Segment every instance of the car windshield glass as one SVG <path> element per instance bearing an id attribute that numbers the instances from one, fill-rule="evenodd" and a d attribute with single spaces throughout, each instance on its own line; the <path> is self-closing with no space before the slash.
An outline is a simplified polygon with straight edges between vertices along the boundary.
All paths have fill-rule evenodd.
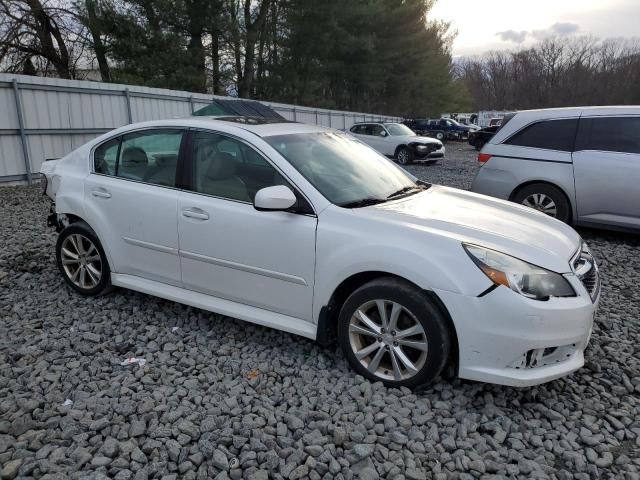
<path id="1" fill-rule="evenodd" d="M 415 133 L 405 125 L 394 123 L 384 124 L 391 136 L 415 136 Z"/>
<path id="2" fill-rule="evenodd" d="M 280 153 L 319 191 L 332 203 L 346 207 L 359 207 L 383 202 L 399 191 L 423 187 L 417 183 L 403 170 L 374 150 L 348 135 L 335 132 L 317 132 L 315 133 L 293 134 L 265 137 L 266 141 Z"/>
<path id="3" fill-rule="evenodd" d="M 451 119 L 448 119 L 449 123 L 450 122 L 455 126 L 460 126 L 460 123 L 455 120 Z"/>

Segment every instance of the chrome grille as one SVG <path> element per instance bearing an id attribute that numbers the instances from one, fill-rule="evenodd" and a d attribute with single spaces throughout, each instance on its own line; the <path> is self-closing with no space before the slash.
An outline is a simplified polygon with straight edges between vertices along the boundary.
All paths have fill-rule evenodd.
<path id="1" fill-rule="evenodd" d="M 576 255 L 572 263 L 573 271 L 583 284 L 587 290 L 590 296 L 593 302 L 598 296 L 600 288 L 600 281 L 598 269 L 596 262 L 587 245 L 583 242 L 581 249 Z"/>

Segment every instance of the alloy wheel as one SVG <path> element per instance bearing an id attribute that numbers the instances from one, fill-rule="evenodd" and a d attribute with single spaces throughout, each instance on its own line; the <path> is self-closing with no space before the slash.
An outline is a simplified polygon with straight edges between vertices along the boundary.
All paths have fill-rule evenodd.
<path id="1" fill-rule="evenodd" d="M 552 198 L 543 193 L 535 193 L 526 197 L 521 203 L 526 206 L 534 209 L 553 217 L 557 217 L 557 207 L 555 203 Z"/>
<path id="2" fill-rule="evenodd" d="M 409 155 L 408 151 L 406 149 L 402 149 L 398 152 L 397 157 L 398 163 L 404 165 L 408 163 Z"/>
<path id="3" fill-rule="evenodd" d="M 378 299 L 366 302 L 355 311 L 350 320 L 349 327 L 349 340 L 352 351 L 357 360 L 372 374 L 381 379 L 396 381 L 406 380 L 417 374 L 425 366 L 428 350 L 428 342 L 425 330 L 416 317 L 406 308 L 400 304 L 389 300 Z"/>
<path id="4" fill-rule="evenodd" d="M 66 275 L 73 284 L 84 290 L 89 290 L 96 287 L 99 283 L 102 277 L 102 260 L 99 251 L 91 240 L 85 236 L 77 233 L 70 235 L 64 239 L 61 248 L 61 256 L 62 266 Z"/>

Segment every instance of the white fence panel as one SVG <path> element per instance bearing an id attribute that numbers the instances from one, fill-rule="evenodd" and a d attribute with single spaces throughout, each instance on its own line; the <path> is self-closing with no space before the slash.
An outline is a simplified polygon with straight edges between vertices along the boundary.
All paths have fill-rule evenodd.
<path id="1" fill-rule="evenodd" d="M 184 117 L 209 104 L 213 98 L 230 98 L 202 94 L 136 86 L 36 77 L 0 73 L 0 183 L 29 180 L 33 171 L 37 172 L 45 159 L 61 157 L 95 137 L 110 130 L 132 122 Z M 321 109 L 276 103 L 264 102 L 288 120 L 331 127 L 338 129 L 347 129 L 358 121 L 372 121 L 377 120 L 400 121 L 395 117 Z"/>

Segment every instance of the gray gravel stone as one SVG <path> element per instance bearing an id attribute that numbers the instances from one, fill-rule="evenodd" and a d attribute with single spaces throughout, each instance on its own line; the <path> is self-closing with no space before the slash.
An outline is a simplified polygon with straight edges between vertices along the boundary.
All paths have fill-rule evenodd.
<path id="1" fill-rule="evenodd" d="M 215 449 L 213 452 L 212 463 L 215 467 L 221 470 L 229 470 L 229 462 L 227 457 L 220 449 Z"/>

